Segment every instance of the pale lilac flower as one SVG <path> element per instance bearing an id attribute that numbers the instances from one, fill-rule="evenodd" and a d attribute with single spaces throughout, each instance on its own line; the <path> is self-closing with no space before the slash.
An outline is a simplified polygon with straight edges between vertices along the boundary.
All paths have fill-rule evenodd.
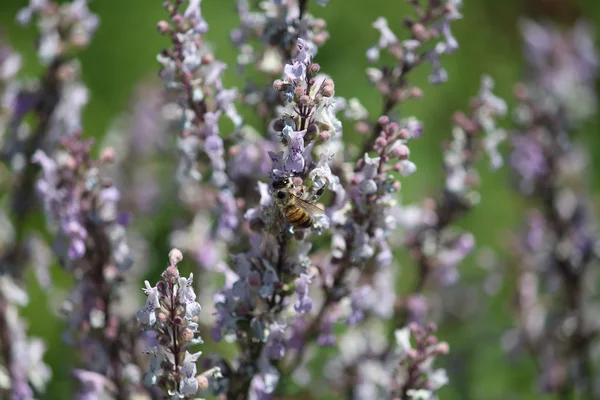
<path id="1" fill-rule="evenodd" d="M 99 17 L 88 9 L 87 0 L 76 0 L 58 5 L 47 0 L 30 0 L 28 5 L 19 11 L 16 18 L 19 23 L 23 25 L 29 24 L 33 18 L 37 17 L 37 23 L 40 30 L 40 38 L 38 42 L 38 55 L 42 63 L 48 65 L 70 50 L 77 49 L 87 46 L 99 24 Z"/>
<path id="2" fill-rule="evenodd" d="M 309 289 L 309 284 L 311 283 L 311 279 L 310 275 L 305 274 L 301 274 L 299 278 L 296 281 L 296 292 L 298 295 L 298 299 L 294 306 L 295 310 L 300 314 L 304 314 L 309 312 L 312 308 L 313 303 L 308 293 Z"/>
<path id="3" fill-rule="evenodd" d="M 145 372 L 144 383 L 152 386 L 159 385 L 165 394 L 173 395 L 177 398 L 187 398 L 196 394 L 199 389 L 196 363 L 201 352 L 192 353 L 188 352 L 189 346 L 204 343 L 198 335 L 198 325 L 195 321 L 201 307 L 196 301 L 196 295 L 193 288 L 193 274 L 188 278 L 180 276 L 177 267 L 183 257 L 179 249 L 173 249 L 169 254 L 169 264 L 162 275 L 162 279 L 154 288 L 146 280 L 144 292 L 148 297 L 146 306 L 137 313 L 138 321 L 157 333 L 159 341 L 159 345 L 149 349 L 151 356 L 149 369 Z M 217 378 L 220 370 L 216 369 L 210 371 L 210 379 Z M 171 393 L 171 387 L 178 388 Z"/>

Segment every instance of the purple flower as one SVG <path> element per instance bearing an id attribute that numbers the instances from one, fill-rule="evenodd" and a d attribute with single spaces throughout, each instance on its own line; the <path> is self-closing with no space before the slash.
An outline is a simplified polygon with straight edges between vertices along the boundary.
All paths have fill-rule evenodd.
<path id="1" fill-rule="evenodd" d="M 276 323 L 271 325 L 270 330 L 269 341 L 267 342 L 266 349 L 268 356 L 272 359 L 279 360 L 283 358 L 285 354 L 285 341 L 284 339 L 285 325 L 281 325 Z"/>
<path id="2" fill-rule="evenodd" d="M 198 325 L 196 321 L 201 308 L 196 301 L 196 295 L 193 288 L 193 274 L 188 278 L 180 276 L 177 266 L 183 257 L 179 249 L 173 249 L 169 254 L 169 264 L 162 275 L 162 279 L 154 288 L 146 280 L 144 292 L 148 297 L 146 306 L 139 311 L 137 315 L 138 320 L 156 332 L 159 345 L 150 349 L 151 358 L 149 367 L 144 378 L 145 383 L 151 385 L 166 385 L 159 387 L 166 393 L 175 384 L 177 388 L 177 395 L 183 398 L 194 395 L 199 391 L 196 361 L 202 352 L 192 353 L 188 351 L 190 346 L 202 343 L 202 339 L 198 336 Z M 164 368 L 167 357 L 173 360 L 176 368 Z M 179 336 L 170 334 L 175 331 L 179 332 Z"/>
<path id="3" fill-rule="evenodd" d="M 312 308 L 313 303 L 312 299 L 308 295 L 308 286 L 311 282 L 311 276 L 305 274 L 301 274 L 299 278 L 297 278 L 296 283 L 296 292 L 298 295 L 298 299 L 294 305 L 294 309 L 300 314 L 305 314 L 309 312 Z"/>
<path id="4" fill-rule="evenodd" d="M 362 286 L 354 290 L 350 298 L 351 302 L 351 309 L 350 314 L 347 318 L 346 323 L 350 326 L 354 326 L 360 323 L 364 318 L 364 311 L 369 305 L 372 288 L 369 286 Z"/>
<path id="5" fill-rule="evenodd" d="M 288 129 L 287 135 L 289 136 L 289 153 L 285 161 L 285 170 L 292 172 L 300 172 L 304 169 L 305 161 L 303 157 L 304 147 L 304 135 L 306 134 L 306 130 L 302 131 L 293 131 L 288 125 L 284 130 L 284 136 L 286 134 L 285 130 Z"/>
<path id="6" fill-rule="evenodd" d="M 528 65 L 529 73 L 533 81 L 538 85 L 536 89 L 542 91 L 541 96 L 549 96 L 545 99 L 548 106 L 553 103 L 565 108 L 569 122 L 577 123 L 587 118 L 596 111 L 597 98 L 593 85 L 597 76 L 600 60 L 593 44 L 593 33 L 591 28 L 585 21 L 579 21 L 571 31 L 565 34 L 557 27 L 549 23 L 541 24 L 524 18 L 521 22 L 521 29 L 525 43 L 524 52 Z"/>

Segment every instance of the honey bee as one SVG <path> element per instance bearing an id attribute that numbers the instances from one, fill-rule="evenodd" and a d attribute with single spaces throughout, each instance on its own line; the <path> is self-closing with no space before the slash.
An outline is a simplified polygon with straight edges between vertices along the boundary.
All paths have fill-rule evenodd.
<path id="1" fill-rule="evenodd" d="M 274 201 L 275 205 L 282 213 L 290 224 L 296 228 L 305 229 L 309 228 L 315 223 L 315 218 L 323 215 L 324 211 L 309 201 L 304 200 L 295 194 L 292 181 L 288 178 L 283 178 L 273 183 L 274 190 Z"/>

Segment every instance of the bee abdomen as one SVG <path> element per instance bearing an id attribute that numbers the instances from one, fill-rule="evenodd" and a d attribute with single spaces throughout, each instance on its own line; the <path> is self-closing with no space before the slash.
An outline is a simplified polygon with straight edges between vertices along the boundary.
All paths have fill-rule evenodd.
<path id="1" fill-rule="evenodd" d="M 294 207 L 289 207 L 286 211 L 285 215 L 289 223 L 294 226 L 301 228 L 307 228 L 312 225 L 313 219 L 309 214 L 298 208 Z"/>

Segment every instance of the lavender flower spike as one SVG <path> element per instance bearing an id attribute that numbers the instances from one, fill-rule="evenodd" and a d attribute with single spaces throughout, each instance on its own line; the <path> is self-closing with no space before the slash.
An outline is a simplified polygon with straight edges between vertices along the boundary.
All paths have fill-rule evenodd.
<path id="1" fill-rule="evenodd" d="M 433 364 L 438 356 L 449 354 L 449 345 L 445 342 L 438 342 L 437 338 L 433 333 L 438 329 L 433 323 L 425 327 L 412 322 L 407 327 L 394 331 L 397 344 L 396 357 L 398 357 L 400 366 L 392 383 L 392 394 L 401 399 L 412 399 L 437 400 L 435 392 L 440 388 L 448 383 L 448 378 L 445 369 L 434 369 Z M 415 340 L 415 347 L 411 346 L 411 337 Z"/>
<path id="2" fill-rule="evenodd" d="M 148 296 L 146 306 L 137 312 L 137 319 L 148 329 L 156 332 L 159 345 L 149 349 L 150 359 L 150 365 L 144 377 L 144 383 L 149 386 L 158 386 L 169 399 L 186 399 L 194 397 L 198 391 L 208 388 L 209 384 L 208 378 L 218 378 L 220 374 L 220 368 L 215 368 L 198 375 L 196 362 L 201 352 L 190 353 L 189 346 L 204 343 L 198 334 L 198 326 L 197 322 L 201 307 L 196 301 L 196 295 L 193 288 L 193 274 L 188 278 L 180 276 L 177 265 L 184 257 L 179 249 L 172 249 L 169 254 L 169 264 L 162 274 L 162 279 L 154 288 L 146 280 L 144 292 Z"/>

